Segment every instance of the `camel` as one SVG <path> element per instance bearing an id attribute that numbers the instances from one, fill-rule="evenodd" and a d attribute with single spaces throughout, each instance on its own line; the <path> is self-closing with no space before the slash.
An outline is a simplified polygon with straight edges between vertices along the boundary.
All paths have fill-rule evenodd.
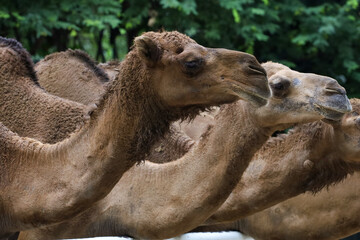
<path id="1" fill-rule="evenodd" d="M 207 220 L 207 223 L 215 223 L 233 221 L 247 216 L 271 206 L 275 204 L 308 191 L 317 192 L 323 188 L 332 184 L 339 182 L 355 171 L 360 170 L 360 149 L 358 144 L 360 139 L 360 132 L 356 127 L 360 120 L 357 116 L 360 112 L 360 99 L 350 99 L 354 110 L 350 113 L 345 115 L 340 123 L 334 121 L 330 125 L 320 121 L 299 126 L 292 130 L 286 135 L 282 135 L 269 141 L 255 156 L 238 185 L 226 201 L 216 213 Z"/>
<path id="2" fill-rule="evenodd" d="M 111 83 L 95 109 L 91 112 L 87 121 L 68 138 L 61 142 L 49 145 L 30 138 L 19 137 L 3 126 L 1 134 L 0 153 L 2 165 L 0 191 L 0 236 L 6 236 L 14 232 L 62 221 L 74 216 L 89 207 L 95 202 L 106 196 L 122 175 L 126 171 L 134 164 L 143 160 L 150 146 L 167 131 L 171 122 L 183 118 L 191 117 L 212 105 L 232 102 L 239 99 L 250 99 L 254 105 L 262 106 L 270 93 L 265 72 L 254 56 L 244 53 L 222 49 L 209 49 L 197 44 L 194 40 L 177 32 L 148 32 L 134 39 L 134 46 L 123 61 L 121 71 L 116 80 Z M 29 55 L 17 41 L 0 37 L 0 69 L 2 86 L 9 82 L 24 83 L 24 87 L 8 88 L 1 97 L 2 118 L 7 118 L 12 110 L 15 116 L 23 113 L 17 109 L 12 109 L 10 105 L 23 106 L 21 101 L 29 102 L 31 95 L 36 94 L 26 89 L 30 81 L 35 84 L 37 80 Z M 39 120 L 46 119 L 40 112 Z M 66 124 L 66 118 L 58 123 Z M 12 124 L 16 126 L 20 125 L 16 120 Z M 25 88 L 24 93 L 19 91 Z"/>
<path id="3" fill-rule="evenodd" d="M 360 195 L 359 187 L 360 177 L 360 172 L 356 173 L 348 177 L 343 181 L 316 194 L 306 193 L 283 202 L 263 211 L 240 220 L 237 224 L 240 230 L 258 239 L 290 239 L 329 240 L 335 240 L 344 238 L 360 231 L 360 224 L 359 217 L 360 205 L 359 201 Z"/>
<path id="4" fill-rule="evenodd" d="M 258 239 L 296 239 L 323 240 L 335 240 L 344 238 L 360 231 L 359 213 L 360 209 L 359 201 L 360 195 L 359 187 L 360 177 L 360 173 L 356 172 L 349 176 L 341 182 L 323 189 L 314 195 L 313 193 L 305 193 L 285 201 L 249 216 L 230 223 L 199 227 L 194 231 L 239 231 Z"/>
<path id="5" fill-rule="evenodd" d="M 49 55 L 35 65 L 35 69 L 38 79 L 39 84 L 50 93 L 57 96 L 78 102 L 86 105 L 97 102 L 99 97 L 105 91 L 104 86 L 105 83 L 109 82 L 109 78 L 102 68 L 98 67 L 88 54 L 80 50 L 70 50 L 70 49 L 64 52 L 54 53 Z M 70 66 L 77 71 L 69 71 L 67 66 Z M 79 89 L 76 93 L 71 89 Z M 116 68 L 112 67 L 112 68 L 115 73 Z M 115 78 L 112 74 L 112 80 Z M 71 81 L 72 79 L 76 79 L 76 81 Z M 90 92 L 94 94 L 87 94 Z"/>
<path id="6" fill-rule="evenodd" d="M 230 223 L 199 227 L 194 231 L 215 231 L 238 230 L 258 239 L 339 239 L 360 231 L 358 210 L 360 206 L 358 202 L 359 192 L 358 184 L 360 175 L 356 171 L 360 170 L 360 116 L 360 99 L 351 99 L 353 111 L 345 115 L 340 123 L 332 122 L 332 126 L 319 122 L 300 127 L 292 131 L 286 136 L 281 136 L 274 140 L 270 140 L 260 152 L 263 151 L 262 155 L 266 156 L 265 151 L 269 155 L 274 156 L 271 162 L 264 157 L 251 162 L 241 181 L 244 184 L 236 186 L 237 193 L 233 192 L 232 202 L 238 201 L 237 205 L 223 205 L 218 212 L 223 216 L 230 214 L 227 219 L 222 218 L 221 220 L 228 220 L 235 213 L 240 220 Z M 269 169 L 269 164 L 276 164 L 277 168 Z M 305 191 L 312 191 L 312 193 L 300 194 Z M 245 203 L 250 200 L 254 200 L 249 204 Z M 272 207 L 259 212 L 268 206 Z M 292 150 L 285 151 L 291 146 Z M 267 182 L 273 183 L 271 187 Z M 277 202 L 282 202 L 274 206 Z"/>
<path id="7" fill-rule="evenodd" d="M 175 236 L 190 230 L 200 224 L 214 213 L 226 199 L 236 185 L 247 166 L 253 155 L 276 129 L 281 129 L 298 122 L 306 122 L 324 118 L 337 119 L 350 109 L 344 90 L 333 79 L 313 74 L 304 74 L 293 71 L 283 65 L 283 69 L 269 77 L 269 84 L 272 90 L 273 94 L 267 105 L 254 109 L 246 102 L 240 101 L 221 108 L 215 119 L 216 124 L 207 131 L 197 143 L 191 142 L 186 138 L 184 146 L 190 149 L 185 155 L 175 161 L 159 164 L 147 161 L 142 165 L 136 166 L 126 172 L 108 196 L 71 220 L 60 224 L 21 233 L 19 239 L 42 239 L 65 238 L 119 235 L 125 235 L 137 238 L 166 238 Z M 268 63 L 265 67 L 276 66 L 280 66 L 274 63 Z M 341 107 L 337 111 L 334 106 Z M 337 102 L 343 97 L 343 102 Z"/>

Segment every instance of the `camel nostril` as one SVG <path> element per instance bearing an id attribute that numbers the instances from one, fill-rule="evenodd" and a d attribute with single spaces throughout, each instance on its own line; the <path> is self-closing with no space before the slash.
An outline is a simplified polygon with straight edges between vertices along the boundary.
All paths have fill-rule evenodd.
<path id="1" fill-rule="evenodd" d="M 248 67 L 251 71 L 262 74 L 266 76 L 267 75 L 265 69 L 259 65 L 249 64 Z"/>
<path id="2" fill-rule="evenodd" d="M 327 83 L 325 87 L 325 89 L 326 93 L 333 94 L 335 94 L 346 95 L 346 91 L 345 88 L 341 87 L 338 82 L 334 79 L 326 79 Z"/>
<path id="3" fill-rule="evenodd" d="M 346 90 L 344 88 L 340 87 L 327 87 L 326 86 L 325 91 L 330 94 L 335 94 L 346 95 Z"/>

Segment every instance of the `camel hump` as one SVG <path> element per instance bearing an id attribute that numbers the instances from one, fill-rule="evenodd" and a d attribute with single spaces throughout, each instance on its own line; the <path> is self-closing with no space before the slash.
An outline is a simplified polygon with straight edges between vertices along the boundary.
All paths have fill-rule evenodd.
<path id="1" fill-rule="evenodd" d="M 0 36 L 0 72 L 6 72 L 23 77 L 29 77 L 35 84 L 39 85 L 37 77 L 34 68 L 34 64 L 29 54 L 23 46 L 19 42 L 14 39 L 5 38 Z"/>
<path id="2" fill-rule="evenodd" d="M 72 49 L 68 49 L 67 51 L 54 53 L 47 56 L 41 61 L 37 64 L 39 65 L 43 62 L 49 62 L 57 64 L 62 63 L 62 60 L 68 62 L 68 59 L 73 59 L 86 66 L 86 68 L 92 71 L 96 76 L 101 83 L 105 83 L 110 81 L 108 76 L 103 69 L 98 66 L 96 61 L 93 60 L 87 53 L 83 51 L 78 49 L 74 50 Z M 52 66 L 55 67 L 56 69 L 56 66 Z"/>

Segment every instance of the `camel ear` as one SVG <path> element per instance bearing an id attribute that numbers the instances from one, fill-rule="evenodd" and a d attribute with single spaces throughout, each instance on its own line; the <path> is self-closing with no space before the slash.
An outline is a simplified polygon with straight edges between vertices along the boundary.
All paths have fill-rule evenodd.
<path id="1" fill-rule="evenodd" d="M 135 48 L 136 48 L 139 55 L 145 62 L 149 67 L 153 67 L 158 61 L 160 58 L 162 53 L 161 49 L 157 46 L 156 42 L 150 38 L 145 36 L 140 36 L 135 38 L 134 42 Z"/>

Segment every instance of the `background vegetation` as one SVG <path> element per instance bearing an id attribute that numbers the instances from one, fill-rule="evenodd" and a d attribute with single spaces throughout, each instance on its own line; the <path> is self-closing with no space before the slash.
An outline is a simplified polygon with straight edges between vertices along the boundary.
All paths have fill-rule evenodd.
<path id="1" fill-rule="evenodd" d="M 99 61 L 105 61 L 115 58 L 122 58 L 126 53 L 134 37 L 144 31 L 161 29 L 176 30 L 187 34 L 201 44 L 211 47 L 221 47 L 244 51 L 254 54 L 261 61 L 271 60 L 284 63 L 293 68 L 307 72 L 314 72 L 334 77 L 347 88 L 349 95 L 360 97 L 360 15 L 359 0 L 324 1 L 320 0 L 75 0 L 30 0 L 0 0 L 0 35 L 15 38 L 21 42 L 37 60 L 52 52 L 73 48 L 83 49 Z"/>

